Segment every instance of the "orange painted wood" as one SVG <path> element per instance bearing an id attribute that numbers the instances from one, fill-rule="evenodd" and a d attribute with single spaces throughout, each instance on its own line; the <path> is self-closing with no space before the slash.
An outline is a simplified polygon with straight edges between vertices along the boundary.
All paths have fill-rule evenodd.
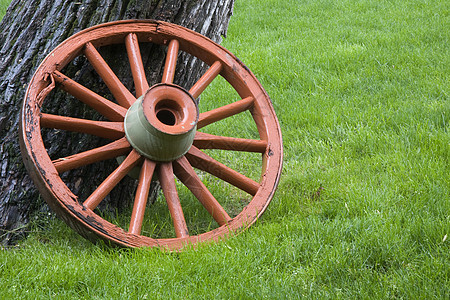
<path id="1" fill-rule="evenodd" d="M 174 176 L 173 172 L 172 163 L 162 163 L 159 167 L 158 177 L 169 209 L 170 214 L 172 218 L 176 235 L 178 237 L 185 237 L 189 236 L 189 234 L 184 215 L 174 180 Z"/>
<path id="2" fill-rule="evenodd" d="M 141 54 L 137 37 L 135 33 L 131 33 L 127 35 L 125 41 L 126 47 L 131 69 L 136 91 L 136 97 L 140 97 L 149 89 L 149 85 L 146 78 L 145 71 L 142 60 Z"/>
<path id="3" fill-rule="evenodd" d="M 79 132 L 115 140 L 120 138 L 124 136 L 124 129 L 123 122 L 115 122 L 95 121 L 83 119 L 62 116 L 42 113 L 40 120 L 41 126 L 43 127 L 66 130 L 74 132 Z"/>
<path id="4" fill-rule="evenodd" d="M 132 150 L 128 155 L 124 161 L 110 174 L 90 196 L 84 201 L 83 206 L 89 209 L 94 210 L 98 205 L 111 191 L 131 170 L 134 167 L 140 162 L 141 156 L 136 150 Z"/>
<path id="5" fill-rule="evenodd" d="M 218 76 L 222 69 L 222 65 L 220 61 L 215 61 L 210 67 L 203 75 L 194 85 L 189 91 L 189 92 L 193 97 L 194 98 L 198 98 L 200 95 L 213 80 Z"/>
<path id="6" fill-rule="evenodd" d="M 141 168 L 139 179 L 138 187 L 136 192 L 134 204 L 132 213 L 128 233 L 139 235 L 141 231 L 146 206 L 149 194 L 150 187 L 152 179 L 156 164 L 152 161 L 145 159 Z"/>
<path id="7" fill-rule="evenodd" d="M 54 166 L 59 174 L 69 170 L 74 169 L 97 162 L 117 157 L 125 154 L 131 150 L 131 146 L 128 142 L 125 137 L 110 143 L 104 146 L 93 149 L 83 152 L 72 155 L 68 157 L 58 159 L 53 161 Z"/>
<path id="8" fill-rule="evenodd" d="M 246 97 L 246 98 L 218 108 L 200 114 L 198 123 L 197 128 L 199 129 L 210 124 L 232 116 L 247 110 L 253 105 L 254 97 Z"/>
<path id="9" fill-rule="evenodd" d="M 59 87 L 65 91 L 72 95 L 82 102 L 88 105 L 101 114 L 107 118 L 112 121 L 123 121 L 127 110 L 111 101 L 104 98 L 78 83 L 56 70 L 53 73 L 53 77 L 55 81 L 59 83 Z"/>
<path id="10" fill-rule="evenodd" d="M 125 108 L 129 108 L 133 104 L 136 99 L 126 87 L 122 83 L 117 77 L 103 58 L 100 54 L 96 49 L 92 43 L 88 42 L 85 46 L 84 53 L 87 58 L 91 64 L 106 84 L 118 103 Z"/>
<path id="11" fill-rule="evenodd" d="M 200 149 L 218 149 L 236 151 L 252 152 L 265 153 L 267 146 L 267 142 L 268 141 L 237 138 L 230 137 L 218 136 L 201 132 L 196 132 L 196 134 L 193 145 Z"/>
<path id="12" fill-rule="evenodd" d="M 194 167 L 209 173 L 227 182 L 252 195 L 256 194 L 260 186 L 260 184 L 217 161 L 212 158 L 194 146 L 193 145 L 186 155 L 186 156 L 189 161 Z"/>
<path id="13" fill-rule="evenodd" d="M 178 54 L 179 48 L 179 42 L 176 40 L 171 40 L 169 44 L 167 53 L 166 58 L 164 70 L 161 83 L 173 83 L 173 80 L 175 75 L 175 71 Z"/>
<path id="14" fill-rule="evenodd" d="M 175 161 L 173 165 L 175 174 L 182 182 L 194 195 L 201 203 L 206 209 L 209 213 L 220 226 L 225 224 L 232 219 L 229 215 L 214 197 L 197 175 L 188 161 L 185 157 L 183 157 Z"/>

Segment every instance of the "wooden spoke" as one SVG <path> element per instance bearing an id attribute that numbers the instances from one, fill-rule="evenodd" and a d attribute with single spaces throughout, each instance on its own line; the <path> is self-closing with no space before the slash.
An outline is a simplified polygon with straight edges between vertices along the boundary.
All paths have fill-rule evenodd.
<path id="1" fill-rule="evenodd" d="M 149 86 L 146 77 L 138 41 L 136 34 L 132 33 L 127 35 L 125 41 L 126 47 L 131 69 L 136 91 L 136 97 L 142 96 L 149 88 Z"/>
<path id="2" fill-rule="evenodd" d="M 217 61 L 210 66 L 210 68 L 203 75 L 194 85 L 189 91 L 189 92 L 195 99 L 199 97 L 200 95 L 206 88 L 222 70 L 222 66 L 221 62 Z"/>
<path id="3" fill-rule="evenodd" d="M 237 151 L 253 152 L 264 153 L 267 147 L 267 141 L 259 140 L 237 138 L 218 136 L 200 132 L 196 132 L 196 133 L 193 145 L 194 145 L 200 149 L 217 149 Z"/>
<path id="4" fill-rule="evenodd" d="M 160 181 L 161 186 L 174 224 L 175 232 L 177 237 L 185 237 L 189 236 L 188 230 L 180 202 L 174 179 L 172 163 L 162 163 L 159 167 L 158 177 Z"/>
<path id="5" fill-rule="evenodd" d="M 100 185 L 86 200 L 83 204 L 85 207 L 94 210 L 98 205 L 111 191 L 122 179 L 122 178 L 128 174 L 130 170 L 138 164 L 141 158 L 141 156 L 136 150 L 132 150 L 126 158 Z"/>
<path id="6" fill-rule="evenodd" d="M 58 172 L 58 173 L 62 173 L 69 170 L 74 169 L 97 162 L 117 157 L 125 154 L 131 150 L 131 146 L 125 137 L 104 146 L 83 152 L 67 157 L 58 159 L 53 161 L 53 164 Z"/>
<path id="7" fill-rule="evenodd" d="M 221 120 L 234 115 L 242 112 L 248 109 L 253 105 L 254 99 L 253 97 L 247 97 L 243 99 L 232 103 L 222 107 L 217 108 L 213 110 L 206 112 L 200 114 L 199 119 L 197 126 L 197 129 L 199 129 L 210 124 Z"/>
<path id="8" fill-rule="evenodd" d="M 106 84 L 117 101 L 122 107 L 129 108 L 133 104 L 136 99 L 126 87 L 122 83 L 117 77 L 93 45 L 93 44 L 89 42 L 85 44 L 84 53 L 87 58 L 91 64 Z"/>
<path id="9" fill-rule="evenodd" d="M 129 227 L 129 232 L 133 234 L 139 235 L 140 234 L 146 206 L 148 198 L 151 182 L 155 167 L 155 163 L 147 159 L 145 159 L 140 172 L 138 187 L 136 192 L 134 204 Z"/>
<path id="10" fill-rule="evenodd" d="M 49 114 L 42 114 L 40 120 L 41 127 L 60 129 L 74 132 L 78 132 L 85 133 L 105 138 L 110 139 L 116 140 L 124 136 L 124 129 L 123 122 L 113 122 L 95 121 Z"/>
<path id="11" fill-rule="evenodd" d="M 215 160 L 194 146 L 192 146 L 185 156 L 191 164 L 194 167 L 209 173 L 254 196 L 257 192 L 260 186 L 260 184 L 234 170 Z"/>
<path id="12" fill-rule="evenodd" d="M 207 210 L 214 219 L 220 226 L 225 224 L 232 219 L 210 192 L 197 175 L 188 161 L 185 157 L 183 157 L 174 162 L 173 168 L 176 175 L 182 182 L 188 188 Z"/>
<path id="13" fill-rule="evenodd" d="M 165 62 L 164 72 L 162 78 L 162 83 L 173 83 L 173 81 L 175 73 L 176 64 L 178 55 L 179 48 L 179 44 L 178 40 L 171 40 L 168 46 L 168 49 Z"/>
<path id="14" fill-rule="evenodd" d="M 82 102 L 86 104 L 94 109 L 102 115 L 112 121 L 123 121 L 127 111 L 128 110 L 104 98 L 78 83 L 56 70 L 53 73 L 53 79 L 60 84 L 59 87 L 70 94 L 75 97 Z"/>

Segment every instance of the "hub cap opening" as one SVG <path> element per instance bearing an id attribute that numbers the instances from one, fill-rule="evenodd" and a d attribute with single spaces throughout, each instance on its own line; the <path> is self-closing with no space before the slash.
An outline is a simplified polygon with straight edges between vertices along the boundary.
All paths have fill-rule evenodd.
<path id="1" fill-rule="evenodd" d="M 183 120 L 184 116 L 183 110 L 178 103 L 169 99 L 164 99 L 156 104 L 155 109 L 156 118 L 162 123 L 169 126 L 173 126 L 179 124 Z"/>

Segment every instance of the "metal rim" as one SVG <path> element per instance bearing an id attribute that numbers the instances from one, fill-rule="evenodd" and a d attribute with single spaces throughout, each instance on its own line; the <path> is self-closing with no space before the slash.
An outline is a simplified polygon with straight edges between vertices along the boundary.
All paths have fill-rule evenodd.
<path id="1" fill-rule="evenodd" d="M 278 183 L 282 167 L 282 141 L 280 128 L 269 97 L 250 70 L 229 51 L 200 34 L 173 24 L 157 21 L 128 20 L 103 24 L 79 32 L 55 48 L 41 64 L 29 84 L 22 107 L 20 137 L 24 163 L 40 192 L 49 205 L 66 223 L 90 240 L 102 239 L 117 245 L 132 247 L 153 246 L 165 247 L 172 250 L 181 249 L 187 245 L 210 240 L 216 241 L 251 226 L 264 211 L 271 200 Z M 250 111 L 261 139 L 245 139 L 211 135 L 197 131 L 192 146 L 185 155 L 172 161 L 160 162 L 146 158 L 133 148 L 124 136 L 123 121 L 129 107 L 150 88 L 146 80 L 139 48 L 139 42 L 150 42 L 168 46 L 162 84 L 173 84 L 177 55 L 181 50 L 197 57 L 211 67 L 202 76 L 188 91 L 195 100 L 219 74 L 226 79 L 242 99 L 200 114 L 196 130 L 245 111 Z M 127 230 L 110 223 L 94 212 L 95 208 L 118 182 L 138 164 L 141 168 L 130 224 Z M 61 159 L 51 160 L 42 140 L 40 126 L 80 132 L 110 138 L 112 142 L 104 146 Z M 115 158 L 126 154 L 125 160 L 84 202 L 80 202 L 58 175 L 65 171 L 102 160 Z M 158 239 L 140 235 L 140 228 L 148 196 L 149 186 L 155 172 L 159 180 L 173 221 L 176 238 Z M 107 118 L 109 122 L 83 120 L 42 113 L 40 109 L 47 95 L 57 85 Z M 194 236 L 189 235 L 175 184 L 175 177 L 179 179 L 203 205 L 220 227 Z M 194 168 L 204 171 L 234 186 L 250 195 L 251 200 L 234 218 L 230 217 L 197 175 Z M 203 149 L 217 149 L 261 153 L 262 176 L 259 182 L 250 179 L 205 154 Z M 117 103 L 105 99 L 67 77 L 61 71 L 67 64 L 80 55 L 85 55 L 112 93 Z M 102 58 L 96 47 L 125 42 L 135 85 L 136 95 L 127 90 Z"/>

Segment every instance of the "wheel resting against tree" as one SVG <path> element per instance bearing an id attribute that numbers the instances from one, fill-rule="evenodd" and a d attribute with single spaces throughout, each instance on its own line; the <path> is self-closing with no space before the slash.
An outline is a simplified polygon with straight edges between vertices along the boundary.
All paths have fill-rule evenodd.
<path id="1" fill-rule="evenodd" d="M 22 108 L 20 133 L 22 153 L 26 167 L 43 197 L 60 218 L 83 236 L 93 241 L 100 239 L 115 245 L 133 247 L 162 247 L 174 250 L 205 241 L 216 241 L 239 232 L 254 223 L 270 203 L 278 183 L 282 166 L 282 142 L 280 128 L 270 98 L 250 70 L 229 51 L 198 33 L 176 25 L 159 21 L 140 21 L 132 20 L 102 24 L 77 33 L 54 49 L 41 64 L 29 84 Z M 63 157 L 53 157 L 44 135 L 67 130 L 73 136 L 75 145 L 80 135 L 103 138 L 103 144 Z M 104 161 L 115 164 L 115 169 L 97 186 L 83 185 L 83 190 L 89 190 L 88 197 L 80 197 L 72 191 L 76 183 L 71 182 L 70 172 Z M 207 70 L 193 86 L 185 88 L 174 83 L 178 55 L 182 52 L 193 55 L 208 65 Z M 67 67 L 81 57 L 87 60 L 111 93 L 111 99 L 65 75 Z M 101 203 L 126 177 L 137 186 L 129 210 L 114 216 L 101 210 Z M 151 83 L 147 81 L 139 47 L 149 43 L 165 46 L 166 50 L 164 71 L 159 82 Z M 101 54 L 101 48 L 110 45 L 122 45 L 128 59 L 134 83 L 134 91 L 127 89 Z M 85 105 L 94 111 L 95 118 L 88 118 L 83 115 L 69 116 L 54 113 L 51 104 L 51 95 L 56 90 L 62 90 L 79 105 Z M 216 80 L 221 80 L 232 89 L 236 99 L 220 99 L 220 95 L 208 95 L 206 104 L 198 98 Z M 150 186 L 155 180 L 159 181 L 162 192 L 157 202 L 148 208 Z M 229 132 L 242 136 L 228 136 Z"/>

